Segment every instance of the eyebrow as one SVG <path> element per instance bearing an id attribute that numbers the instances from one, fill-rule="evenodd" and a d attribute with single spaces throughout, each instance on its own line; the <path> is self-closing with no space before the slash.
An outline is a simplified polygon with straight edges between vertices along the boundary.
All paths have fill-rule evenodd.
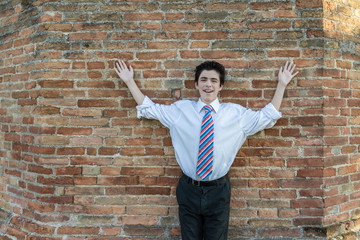
<path id="1" fill-rule="evenodd" d="M 206 77 L 202 77 L 199 79 L 209 79 Z M 213 79 L 216 80 L 220 80 L 217 78 L 209 78 L 213 80 Z"/>

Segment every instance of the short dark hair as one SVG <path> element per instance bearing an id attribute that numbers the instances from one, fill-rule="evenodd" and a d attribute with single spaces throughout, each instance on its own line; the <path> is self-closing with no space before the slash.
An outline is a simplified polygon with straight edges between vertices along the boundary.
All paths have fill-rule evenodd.
<path id="1" fill-rule="evenodd" d="M 203 70 L 215 70 L 219 75 L 220 80 L 220 84 L 221 86 L 224 85 L 225 79 L 225 69 L 223 65 L 215 61 L 205 61 L 196 67 L 195 74 L 195 82 L 198 83 L 199 78 Z"/>

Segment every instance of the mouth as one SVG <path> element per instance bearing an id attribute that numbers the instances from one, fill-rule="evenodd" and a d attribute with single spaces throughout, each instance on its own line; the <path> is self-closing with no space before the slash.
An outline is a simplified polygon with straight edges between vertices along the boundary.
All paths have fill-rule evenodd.
<path id="1" fill-rule="evenodd" d="M 203 90 L 203 92 L 207 93 L 211 93 L 215 91 L 213 90 Z"/>

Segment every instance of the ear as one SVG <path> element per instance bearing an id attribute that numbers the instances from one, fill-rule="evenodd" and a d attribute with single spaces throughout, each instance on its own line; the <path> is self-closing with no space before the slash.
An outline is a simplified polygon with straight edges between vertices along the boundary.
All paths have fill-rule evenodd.
<path id="1" fill-rule="evenodd" d="M 223 85 L 220 85 L 219 91 L 221 91 L 223 87 Z"/>
<path id="2" fill-rule="evenodd" d="M 195 80 L 195 88 L 198 89 L 198 84 Z"/>

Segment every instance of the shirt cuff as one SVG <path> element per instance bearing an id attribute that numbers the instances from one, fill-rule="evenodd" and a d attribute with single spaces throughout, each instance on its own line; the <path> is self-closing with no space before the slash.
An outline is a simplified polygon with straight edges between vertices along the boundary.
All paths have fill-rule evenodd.
<path id="1" fill-rule="evenodd" d="M 276 110 L 276 109 L 273 105 L 272 103 L 268 103 L 263 109 L 263 112 L 270 118 L 274 120 L 277 120 L 281 118 L 282 117 L 282 113 Z"/>
<path id="2" fill-rule="evenodd" d="M 136 105 L 137 113 L 137 118 L 139 118 L 139 119 L 145 116 L 144 115 L 142 112 L 143 110 L 148 108 L 155 104 L 151 99 L 146 96 L 145 97 L 142 104 L 137 106 Z"/>

